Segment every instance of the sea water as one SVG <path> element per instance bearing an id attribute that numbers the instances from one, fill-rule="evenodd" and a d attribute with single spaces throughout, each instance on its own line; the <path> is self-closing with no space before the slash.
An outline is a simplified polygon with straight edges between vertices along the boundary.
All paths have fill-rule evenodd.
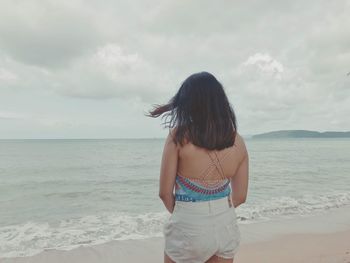
<path id="1" fill-rule="evenodd" d="M 135 239 L 162 236 L 162 225 L 169 215 L 158 196 L 160 162 L 165 139 L 61 140 L 0 140 L 0 257 L 29 256 L 49 248 L 69 249 L 82 245 L 91 245 L 116 240 Z M 340 208 L 350 205 L 350 139 L 246 139 L 250 160 L 249 188 L 247 202 L 236 209 L 240 225 L 286 217 L 300 217 L 322 213 L 332 208 Z"/>

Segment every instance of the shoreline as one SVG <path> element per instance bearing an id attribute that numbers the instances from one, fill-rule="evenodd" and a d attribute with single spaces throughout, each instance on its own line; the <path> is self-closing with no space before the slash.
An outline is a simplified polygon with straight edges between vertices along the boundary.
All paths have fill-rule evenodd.
<path id="1" fill-rule="evenodd" d="M 248 224 L 238 224 L 242 235 L 242 241 L 235 259 L 235 263 L 289 263 L 302 262 L 313 263 L 311 262 L 326 263 L 336 262 L 343 263 L 350 263 L 350 206 L 335 208 L 310 216 L 306 216 L 295 218 L 284 218 L 263 222 Z M 82 263 L 137 262 L 143 262 L 150 263 L 163 262 L 163 257 L 164 239 L 161 237 L 150 238 L 137 240 L 122 240 L 110 241 L 103 244 L 88 246 L 83 246 L 70 250 L 47 249 L 40 253 L 33 256 L 26 257 L 0 258 L 1 263 L 46 263 L 71 262 Z"/>
<path id="2" fill-rule="evenodd" d="M 268 240 L 242 244 L 235 258 L 235 263 L 282 263 L 294 263 L 298 262 L 317 263 L 350 263 L 350 229 L 346 231 L 340 231 L 332 233 L 314 234 L 288 234 Z M 163 262 L 163 238 L 151 238 L 146 240 L 131 240 L 124 242 L 113 241 L 103 244 L 90 247 L 82 247 L 68 251 L 54 250 L 48 250 L 32 257 L 12 258 L 3 259 L 1 262 L 6 263 L 16 262 L 20 263 L 24 262 L 29 263 L 54 263 L 65 262 L 88 263 L 131 262 L 139 262 L 150 263 Z"/>

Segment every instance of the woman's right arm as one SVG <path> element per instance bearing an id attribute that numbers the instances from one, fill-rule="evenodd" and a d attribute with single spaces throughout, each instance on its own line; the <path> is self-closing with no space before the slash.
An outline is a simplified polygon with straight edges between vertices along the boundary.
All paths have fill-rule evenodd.
<path id="1" fill-rule="evenodd" d="M 237 137 L 238 139 L 238 146 L 242 152 L 243 153 L 243 157 L 234 176 L 231 179 L 231 184 L 232 190 L 231 197 L 233 204 L 234 207 L 238 207 L 238 206 L 246 201 L 248 189 L 249 167 L 249 156 L 244 141 L 242 137 L 238 135 Z"/>

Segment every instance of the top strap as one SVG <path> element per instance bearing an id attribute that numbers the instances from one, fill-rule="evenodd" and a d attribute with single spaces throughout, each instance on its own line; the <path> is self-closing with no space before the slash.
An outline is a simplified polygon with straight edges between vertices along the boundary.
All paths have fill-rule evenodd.
<path id="1" fill-rule="evenodd" d="M 209 175 L 212 173 L 213 169 L 216 169 L 219 173 L 220 177 L 223 179 L 227 179 L 224 174 L 224 171 L 222 167 L 221 163 L 217 154 L 214 150 L 215 158 L 212 157 L 207 149 L 205 149 L 206 153 L 207 153 L 211 160 L 211 162 L 209 166 L 202 172 L 202 179 L 204 179 Z M 222 156 L 221 160 L 223 160 L 227 157 L 229 152 L 227 152 Z"/>

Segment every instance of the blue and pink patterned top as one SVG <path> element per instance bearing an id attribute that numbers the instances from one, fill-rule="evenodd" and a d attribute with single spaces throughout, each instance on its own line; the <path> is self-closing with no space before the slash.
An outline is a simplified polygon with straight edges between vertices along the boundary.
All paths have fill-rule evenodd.
<path id="1" fill-rule="evenodd" d="M 176 176 L 175 185 L 175 200 L 178 201 L 194 202 L 205 201 L 223 198 L 229 196 L 231 192 L 230 179 L 226 177 L 222 166 L 219 157 L 215 150 L 214 153 L 215 157 L 213 157 L 207 149 L 206 151 L 211 160 L 208 166 L 201 175 L 200 177 L 194 178 L 190 178 L 182 176 L 178 171 Z M 208 176 L 212 173 L 215 168 L 219 173 L 220 178 L 214 179 L 209 179 Z M 221 161 L 228 157 L 230 152 L 226 151 L 222 156 Z"/>
<path id="2" fill-rule="evenodd" d="M 176 175 L 175 190 L 175 200 L 180 201 L 195 202 L 212 200 L 222 198 L 227 196 L 231 194 L 230 179 L 208 180 L 187 178 L 178 174 Z"/>

